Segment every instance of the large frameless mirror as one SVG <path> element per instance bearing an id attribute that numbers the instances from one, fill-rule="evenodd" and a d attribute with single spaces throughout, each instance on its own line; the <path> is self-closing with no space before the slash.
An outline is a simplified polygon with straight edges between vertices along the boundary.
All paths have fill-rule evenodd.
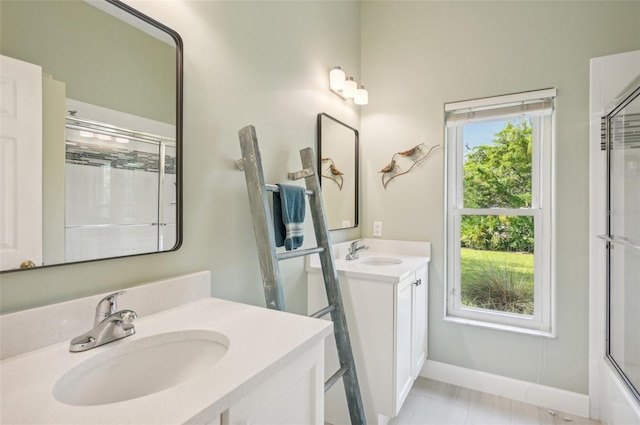
<path id="1" fill-rule="evenodd" d="M 0 271 L 8 271 L 175 250 L 181 245 L 182 127 L 182 43 L 178 33 L 116 0 L 23 1 L 1 0 L 0 5 L 1 102 L 0 211 Z"/>
<path id="2" fill-rule="evenodd" d="M 358 198 L 359 166 L 358 162 L 359 142 L 359 134 L 357 130 L 324 113 L 319 113 L 317 119 L 317 148 L 318 162 L 317 167 L 321 175 L 322 192 L 329 230 L 335 230 L 356 227 L 358 226 Z"/>
<path id="3" fill-rule="evenodd" d="M 603 132 L 606 136 L 603 145 L 607 152 L 607 234 L 603 236 L 607 243 L 607 357 L 636 398 L 640 402 L 640 310 L 640 115 L 640 77 L 628 92 L 622 96 L 616 106 L 603 120 Z"/>

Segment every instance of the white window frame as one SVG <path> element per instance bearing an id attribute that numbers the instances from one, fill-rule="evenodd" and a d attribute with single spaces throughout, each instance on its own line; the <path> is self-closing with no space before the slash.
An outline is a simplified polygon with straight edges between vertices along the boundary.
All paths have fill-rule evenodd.
<path id="1" fill-rule="evenodd" d="M 529 92 L 445 104 L 446 192 L 445 216 L 446 220 L 446 278 L 447 282 L 445 320 L 512 331 L 553 336 L 554 309 L 552 271 L 552 166 L 553 102 L 557 92 L 554 88 Z M 461 301 L 460 232 L 461 217 L 465 215 L 487 215 L 532 216 L 534 221 L 534 312 L 533 316 L 463 306 Z M 463 125 L 475 122 L 519 117 L 530 119 L 532 128 L 532 208 L 487 208 L 479 209 L 465 208 L 463 204 Z"/>

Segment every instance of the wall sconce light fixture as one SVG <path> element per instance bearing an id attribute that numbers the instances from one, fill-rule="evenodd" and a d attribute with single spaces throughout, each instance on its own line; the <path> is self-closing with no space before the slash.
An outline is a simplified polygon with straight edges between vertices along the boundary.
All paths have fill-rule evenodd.
<path id="1" fill-rule="evenodd" d="M 352 77 L 347 77 L 344 71 L 338 65 L 329 72 L 329 80 L 330 90 L 335 94 L 344 100 L 349 99 L 353 99 L 354 103 L 358 105 L 364 105 L 368 104 L 368 92 L 363 85 L 359 85 Z"/>

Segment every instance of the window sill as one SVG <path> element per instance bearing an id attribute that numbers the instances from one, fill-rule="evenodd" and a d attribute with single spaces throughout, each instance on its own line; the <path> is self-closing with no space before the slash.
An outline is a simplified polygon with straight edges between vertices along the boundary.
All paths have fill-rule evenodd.
<path id="1" fill-rule="evenodd" d="M 446 316 L 442 319 L 446 322 L 462 325 L 485 328 L 514 333 L 550 338 L 555 339 L 556 337 L 555 333 L 551 331 L 532 329 L 509 325 L 488 322 L 463 318 L 451 316 Z"/>

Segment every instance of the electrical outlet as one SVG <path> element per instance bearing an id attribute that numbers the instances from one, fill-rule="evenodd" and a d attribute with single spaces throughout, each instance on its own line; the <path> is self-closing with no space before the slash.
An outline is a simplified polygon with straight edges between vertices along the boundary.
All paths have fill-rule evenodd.
<path id="1" fill-rule="evenodd" d="M 373 224 L 373 236 L 378 237 L 382 237 L 382 222 L 380 221 L 374 221 Z"/>

